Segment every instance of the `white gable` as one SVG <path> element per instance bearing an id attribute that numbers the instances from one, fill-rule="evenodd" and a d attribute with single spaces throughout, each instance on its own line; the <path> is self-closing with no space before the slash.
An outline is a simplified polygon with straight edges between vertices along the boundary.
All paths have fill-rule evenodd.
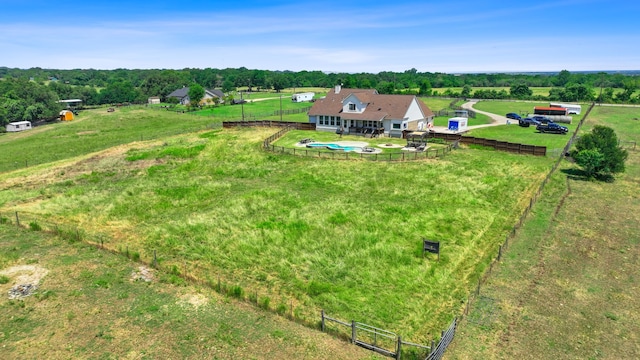
<path id="1" fill-rule="evenodd" d="M 414 98 L 409 107 L 405 115 L 405 119 L 412 121 L 417 120 L 421 120 L 425 118 L 425 116 L 422 112 L 418 103 L 417 102 L 416 98 Z"/>
<path id="2" fill-rule="evenodd" d="M 342 102 L 343 106 L 343 112 L 348 113 L 360 113 L 364 112 L 365 109 L 367 104 L 361 102 L 354 94 L 350 94 L 349 96 L 345 98 Z"/>

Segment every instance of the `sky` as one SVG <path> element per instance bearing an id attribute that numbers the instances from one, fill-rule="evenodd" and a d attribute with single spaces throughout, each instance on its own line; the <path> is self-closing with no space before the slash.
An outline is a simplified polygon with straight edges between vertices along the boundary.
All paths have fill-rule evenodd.
<path id="1" fill-rule="evenodd" d="M 262 1 L 128 0 L 97 1 L 0 0 L 0 65 L 13 68 L 84 69 L 135 69 L 240 68 L 272 70 L 374 73 L 385 71 L 400 72 L 413 69 L 423 72 L 463 73 L 640 70 L 640 1 L 598 0 L 499 1 L 495 0 L 351 1 L 290 1 L 278 0 Z"/>

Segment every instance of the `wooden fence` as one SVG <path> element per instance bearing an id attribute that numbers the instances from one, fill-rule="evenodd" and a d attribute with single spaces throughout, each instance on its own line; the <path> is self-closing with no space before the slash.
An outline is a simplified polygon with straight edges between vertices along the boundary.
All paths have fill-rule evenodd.
<path id="1" fill-rule="evenodd" d="M 303 130 L 316 131 L 316 125 L 317 124 L 313 123 L 282 121 L 256 120 L 254 121 L 224 121 L 222 124 L 223 128 L 246 127 L 254 127 L 258 126 L 265 127 L 289 127 L 293 129 L 299 130 Z"/>
<path id="2" fill-rule="evenodd" d="M 524 144 L 501 141 L 490 139 L 466 136 L 458 134 L 440 133 L 435 132 L 433 133 L 429 133 L 429 138 L 439 138 L 448 141 L 458 141 L 464 144 L 470 144 L 491 147 L 499 151 L 512 152 L 512 153 L 527 154 L 538 156 L 546 156 L 547 152 L 547 148 L 543 146 L 528 145 Z"/>

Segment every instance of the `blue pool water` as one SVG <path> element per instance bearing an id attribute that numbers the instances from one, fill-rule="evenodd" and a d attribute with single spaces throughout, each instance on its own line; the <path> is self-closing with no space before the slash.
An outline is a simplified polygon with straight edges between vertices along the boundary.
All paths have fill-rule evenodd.
<path id="1" fill-rule="evenodd" d="M 362 149 L 361 147 L 347 146 L 345 146 L 333 143 L 311 143 L 306 145 L 307 147 L 312 148 L 320 148 L 324 147 L 329 149 L 332 150 L 342 150 L 346 152 L 353 151 L 357 151 Z"/>

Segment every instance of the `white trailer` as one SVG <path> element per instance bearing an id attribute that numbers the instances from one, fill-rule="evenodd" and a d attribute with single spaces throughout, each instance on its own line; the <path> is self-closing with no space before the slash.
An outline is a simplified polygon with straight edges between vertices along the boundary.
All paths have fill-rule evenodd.
<path id="1" fill-rule="evenodd" d="M 32 125 L 31 122 L 27 121 L 21 121 L 17 122 L 13 122 L 6 125 L 6 131 L 9 132 L 17 132 L 32 129 Z"/>
<path id="2" fill-rule="evenodd" d="M 292 100 L 293 102 L 297 102 L 312 101 L 315 94 L 314 92 L 308 92 L 304 93 L 292 94 Z"/>
<path id="3" fill-rule="evenodd" d="M 550 107 L 559 107 L 567 109 L 567 113 L 570 114 L 574 114 L 579 115 L 581 112 L 581 106 L 577 104 L 557 103 L 550 103 Z"/>

